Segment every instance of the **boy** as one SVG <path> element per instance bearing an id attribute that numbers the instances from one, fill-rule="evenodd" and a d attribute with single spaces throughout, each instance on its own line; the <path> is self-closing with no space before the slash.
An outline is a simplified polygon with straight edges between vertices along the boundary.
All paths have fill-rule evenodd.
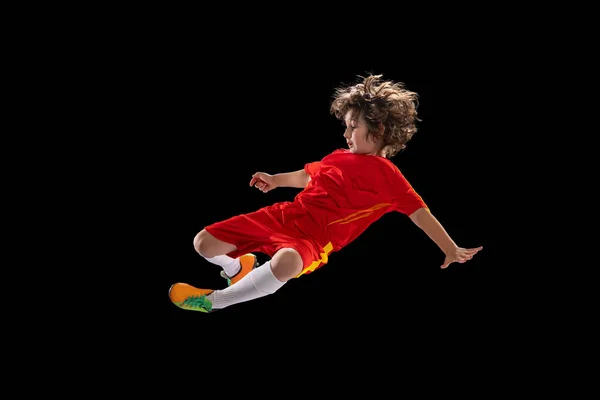
<path id="1" fill-rule="evenodd" d="M 236 216 L 205 227 L 194 239 L 194 246 L 197 252 L 210 262 L 223 267 L 222 276 L 228 279 L 229 286 L 222 290 L 200 289 L 185 283 L 175 283 L 169 290 L 170 299 L 178 307 L 189 310 L 208 312 L 275 293 L 289 280 L 313 272 L 328 262 L 329 256 L 349 244 L 374 222 L 388 212 L 397 211 L 406 215 L 434 241 L 446 256 L 441 268 L 446 268 L 453 262 L 465 263 L 483 248 L 462 248 L 455 243 L 400 171 L 389 159 L 405 148 L 416 131 L 417 113 L 417 94 L 406 89 L 403 84 L 382 80 L 380 75 L 370 75 L 352 86 L 337 88 L 329 111 L 345 124 L 344 136 L 349 149 L 337 149 L 319 161 L 306 164 L 302 170 L 272 175 L 264 172 L 254 173 L 249 184 L 265 193 L 278 187 L 293 187 L 303 189 L 292 201 L 280 202 L 251 213 Z M 259 267 L 256 257 L 250 252 L 263 252 L 272 258 Z"/>

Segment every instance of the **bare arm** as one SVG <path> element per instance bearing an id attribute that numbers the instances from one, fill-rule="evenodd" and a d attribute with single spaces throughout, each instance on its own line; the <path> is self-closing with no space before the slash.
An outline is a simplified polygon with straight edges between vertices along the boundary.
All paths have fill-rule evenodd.
<path id="1" fill-rule="evenodd" d="M 305 188 L 310 180 L 310 176 L 309 176 L 304 169 L 292 172 L 275 174 L 273 175 L 262 172 L 258 172 L 253 175 L 249 186 L 254 186 L 265 193 L 277 187 L 284 187 Z"/>
<path id="2" fill-rule="evenodd" d="M 437 246 L 441 249 L 446 256 L 444 263 L 441 267 L 446 268 L 453 262 L 463 263 L 472 258 L 482 247 L 466 249 L 458 246 L 452 239 L 438 220 L 427 208 L 420 208 L 409 216 L 414 223 L 427 234 L 430 239 L 435 242 Z"/>
<path id="3" fill-rule="evenodd" d="M 304 169 L 292 172 L 275 174 L 274 177 L 275 187 L 284 187 L 305 188 L 310 180 L 310 176 L 306 173 Z"/>
<path id="4" fill-rule="evenodd" d="M 434 241 L 439 248 L 446 254 L 458 247 L 448 234 L 436 217 L 432 215 L 430 211 L 426 208 L 420 208 L 409 216 L 412 221 L 421 229 L 425 232 L 430 239 Z"/>

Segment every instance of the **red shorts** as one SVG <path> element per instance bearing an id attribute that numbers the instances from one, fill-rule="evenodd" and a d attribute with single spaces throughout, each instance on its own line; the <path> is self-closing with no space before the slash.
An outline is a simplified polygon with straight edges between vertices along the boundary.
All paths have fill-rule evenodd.
<path id="1" fill-rule="evenodd" d="M 289 201 L 262 208 L 257 211 L 232 217 L 205 227 L 207 231 L 217 239 L 236 246 L 237 249 L 227 255 L 235 258 L 250 252 L 261 252 L 271 257 L 281 248 L 292 248 L 299 253 L 303 261 L 303 270 L 300 275 L 312 272 L 327 262 L 327 257 L 331 250 L 331 244 L 319 245 L 316 240 L 305 233 L 306 229 L 315 229 L 314 223 L 309 217 L 305 215 L 302 209 L 291 207 Z"/>

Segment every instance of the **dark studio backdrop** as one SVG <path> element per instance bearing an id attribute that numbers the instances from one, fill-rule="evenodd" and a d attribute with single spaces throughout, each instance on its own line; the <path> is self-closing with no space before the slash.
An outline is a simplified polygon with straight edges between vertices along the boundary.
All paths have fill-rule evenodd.
<path id="1" fill-rule="evenodd" d="M 143 125 L 136 161 L 134 185 L 143 185 L 143 210 L 137 230 L 140 272 L 146 282 L 144 293 L 151 290 L 152 308 L 144 307 L 144 323 L 173 327 L 172 333 L 191 328 L 236 332 L 252 326 L 267 327 L 301 326 L 308 332 L 345 332 L 352 328 L 358 335 L 384 331 L 393 336 L 400 329 L 435 331 L 432 327 L 469 325 L 483 331 L 497 328 L 496 322 L 514 311 L 516 303 L 506 300 L 505 285 L 516 271 L 499 264 L 496 226 L 502 217 L 496 212 L 498 201 L 503 202 L 494 170 L 496 143 L 501 128 L 488 122 L 494 115 L 497 98 L 490 95 L 501 83 L 482 81 L 471 74 L 474 66 L 459 56 L 446 62 L 454 68 L 433 68 L 417 55 L 405 58 L 373 50 L 373 55 L 330 50 L 323 55 L 300 45 L 286 51 L 245 47 L 243 53 L 225 47 L 188 51 L 185 44 L 168 43 L 143 52 L 131 73 L 135 96 L 141 99 L 134 113 Z M 440 270 L 444 255 L 404 214 L 388 213 L 346 248 L 330 256 L 329 263 L 312 274 L 293 280 L 273 295 L 208 314 L 181 310 L 169 302 L 168 289 L 175 282 L 185 282 L 200 287 L 225 288 L 226 281 L 219 277 L 219 269 L 196 254 L 192 244 L 194 236 L 208 224 L 280 201 L 292 200 L 299 190 L 281 187 L 266 194 L 248 186 L 252 174 L 257 171 L 272 173 L 295 171 L 345 145 L 342 124 L 328 112 L 334 89 L 342 83 L 356 83 L 357 75 L 382 74 L 384 78 L 403 82 L 420 96 L 418 130 L 405 151 L 392 158 L 460 247 L 485 246 L 472 261 Z M 261 263 L 267 260 L 266 255 L 257 254 Z"/>
<path id="2" fill-rule="evenodd" d="M 290 28 L 290 19 L 270 18 L 266 25 L 245 17 L 243 26 L 207 11 L 186 21 L 180 12 L 175 18 L 146 18 L 136 13 L 127 35 L 114 35 L 114 45 L 104 47 L 107 57 L 92 56 L 89 63 L 100 70 L 83 81 L 93 81 L 107 100 L 97 121 L 122 117 L 102 131 L 116 135 L 92 137 L 122 155 L 127 168 L 116 169 L 118 191 L 110 180 L 110 200 L 117 208 L 118 222 L 110 227 L 112 234 L 124 234 L 123 251 L 91 271 L 91 281 L 104 274 L 110 280 L 98 292 L 102 310 L 106 299 L 116 302 L 119 322 L 103 325 L 142 350 L 144 360 L 157 371 L 174 371 L 180 383 L 190 371 L 170 368 L 174 355 L 198 364 L 211 374 L 229 377 L 236 366 L 264 358 L 275 372 L 284 356 L 310 357 L 313 370 L 326 371 L 327 349 L 342 350 L 343 360 L 363 354 L 392 356 L 391 361 L 402 362 L 407 351 L 414 351 L 428 363 L 436 352 L 456 351 L 458 357 L 439 357 L 449 364 L 469 355 L 499 354 L 517 367 L 539 349 L 542 361 L 555 356 L 554 345 L 566 342 L 555 334 L 570 327 L 560 317 L 574 310 L 564 301 L 567 284 L 544 284 L 555 248 L 530 249 L 542 229 L 528 219 L 530 209 L 543 208 L 545 202 L 531 202 L 523 189 L 540 186 L 539 178 L 555 173 L 554 165 L 536 164 L 539 174 L 529 174 L 518 160 L 526 142 L 547 132 L 539 127 L 543 121 L 554 122 L 554 115 L 536 115 L 541 99 L 565 74 L 552 75 L 549 82 L 535 62 L 538 37 L 523 42 L 521 36 L 509 37 L 516 27 L 502 18 L 493 24 L 497 11 L 479 17 L 447 18 L 448 27 L 426 24 L 411 29 L 405 25 L 417 15 L 401 11 L 389 25 L 391 32 L 369 23 L 382 19 L 335 17 L 316 30 L 313 15 Z M 167 290 L 178 281 L 201 287 L 225 288 L 218 268 L 195 253 L 193 237 L 206 225 L 277 202 L 292 200 L 300 189 L 279 188 L 265 195 L 247 184 L 256 170 L 272 173 L 295 171 L 345 145 L 342 124 L 328 112 L 334 89 L 370 72 L 402 83 L 420 95 L 418 131 L 404 151 L 392 158 L 460 247 L 485 247 L 472 261 L 440 270 L 445 255 L 404 214 L 388 213 L 314 273 L 290 281 L 275 294 L 208 314 L 179 309 L 170 302 Z M 224 369 L 212 368 L 209 363 L 222 357 L 233 363 Z M 91 259 L 104 251 L 85 246 L 86 256 Z M 112 33 L 112 25 L 97 30 L 101 39 Z M 114 247 L 103 231 L 101 245 Z M 101 274 L 108 265 L 115 265 L 116 273 Z M 349 362 L 349 368 L 375 365 Z M 514 237 L 525 237 L 525 245 L 517 245 Z M 557 55 L 552 40 L 551 65 Z M 120 231 L 122 221 L 133 229 Z M 514 177 L 526 178 L 517 187 Z M 268 258 L 258 254 L 261 264 Z"/>
<path id="3" fill-rule="evenodd" d="M 286 66 L 294 60 L 266 65 L 250 60 L 238 68 L 217 63 L 206 73 L 200 74 L 183 59 L 175 58 L 169 70 L 172 78 L 163 88 L 167 100 L 161 118 L 167 119 L 164 131 L 157 137 L 155 161 L 158 165 L 155 177 L 160 193 L 159 210 L 160 241 L 151 245 L 155 253 L 162 286 L 157 287 L 161 314 L 175 324 L 206 324 L 262 316 L 268 319 L 325 320 L 368 318 L 375 312 L 399 318 L 433 318 L 454 315 L 480 319 L 490 308 L 501 313 L 496 297 L 497 282 L 508 273 L 494 263 L 494 213 L 490 198 L 494 194 L 488 174 L 491 136 L 483 130 L 485 116 L 481 106 L 482 88 L 460 76 L 447 82 L 444 75 L 429 73 L 401 62 L 325 62 L 300 60 L 293 71 Z M 391 213 L 386 215 L 346 248 L 331 255 L 328 264 L 313 274 L 291 281 L 274 295 L 207 315 L 181 310 L 169 303 L 167 292 L 170 284 L 181 281 L 197 286 L 224 287 L 225 281 L 218 276 L 219 269 L 196 254 L 192 245 L 193 238 L 205 225 L 279 201 L 293 200 L 299 189 L 279 188 L 266 194 L 249 187 L 250 176 L 257 171 L 273 173 L 294 171 L 344 145 L 342 124 L 329 113 L 329 103 L 334 90 L 341 82 L 350 83 L 369 72 L 380 73 L 386 78 L 405 82 L 407 87 L 420 95 L 420 129 L 405 150 L 393 159 L 458 244 L 467 247 L 484 246 L 484 250 L 466 264 L 454 264 L 446 270 L 439 270 L 444 255 L 405 215 Z M 268 259 L 259 254 L 261 263 Z"/>
<path id="4" fill-rule="evenodd" d="M 512 156 L 525 134 L 514 119 L 526 116 L 533 96 L 521 80 L 514 80 L 514 59 L 496 47 L 454 46 L 438 43 L 409 47 L 358 43 L 349 47 L 286 37 L 285 46 L 280 46 L 271 32 L 260 38 L 237 35 L 231 44 L 195 34 L 188 37 L 171 32 L 166 38 L 147 39 L 146 47 L 133 46 L 124 58 L 135 60 L 121 72 L 123 101 L 131 124 L 122 128 L 136 134 L 136 143 L 129 155 L 134 168 L 125 183 L 136 199 L 129 209 L 135 217 L 134 232 L 127 235 L 126 251 L 132 258 L 130 263 L 119 260 L 120 275 L 134 271 L 126 305 L 117 295 L 119 309 L 133 326 L 131 344 L 143 337 L 144 360 L 181 355 L 182 359 L 204 362 L 232 354 L 247 357 L 242 348 L 260 357 L 263 340 L 266 358 L 290 356 L 330 361 L 328 350 L 351 356 L 430 351 L 510 355 L 521 349 L 542 349 L 537 333 L 546 334 L 542 320 L 555 322 L 555 308 L 547 303 L 550 296 L 538 296 L 540 283 L 529 279 L 531 268 L 545 268 L 520 258 L 529 249 L 512 245 L 514 235 L 532 234 L 509 213 L 524 201 L 506 170 L 514 167 Z M 225 288 L 226 282 L 219 275 L 219 268 L 200 257 L 193 248 L 193 238 L 206 225 L 277 202 L 292 200 L 299 189 L 279 188 L 264 194 L 248 185 L 254 171 L 273 173 L 295 171 L 345 145 L 342 124 L 328 112 L 334 89 L 369 73 L 382 74 L 384 78 L 403 82 L 419 95 L 419 129 L 404 151 L 392 158 L 460 247 L 485 247 L 473 260 L 441 270 L 444 254 L 406 215 L 387 213 L 347 247 L 329 256 L 329 262 L 314 273 L 290 281 L 275 294 L 207 314 L 179 309 L 170 302 L 167 290 L 178 281 L 201 287 Z M 260 263 L 267 261 L 266 255 L 258 254 Z M 111 284 L 117 294 L 123 286 Z"/>
<path id="5" fill-rule="evenodd" d="M 108 330 L 119 340 L 125 339 L 156 371 L 168 370 L 170 357 L 177 354 L 203 365 L 216 356 L 234 353 L 246 358 L 237 345 L 248 339 L 266 338 L 277 341 L 261 353 L 273 358 L 309 348 L 304 343 L 328 345 L 352 355 L 356 351 L 375 354 L 430 348 L 435 343 L 460 351 L 465 348 L 504 351 L 512 340 L 528 346 L 537 339 L 530 332 L 542 313 L 554 313 L 529 279 L 524 278 L 532 266 L 520 258 L 529 248 L 510 246 L 513 234 L 536 235 L 532 225 L 510 222 L 508 209 L 527 203 L 506 173 L 525 133 L 516 120 L 527 116 L 536 94 L 513 75 L 522 75 L 523 62 L 505 45 L 488 36 L 484 47 L 478 46 L 475 30 L 446 36 L 440 30 L 429 43 L 412 41 L 427 29 L 397 31 L 386 40 L 384 31 L 370 32 L 365 42 L 352 41 L 354 24 L 334 30 L 328 22 L 321 38 L 309 39 L 305 24 L 298 33 L 278 35 L 280 27 L 226 32 L 222 26 L 215 30 L 204 22 L 211 16 L 204 13 L 200 21 L 142 19 L 148 29 L 127 23 L 128 34 L 116 34 L 109 45 L 105 44 L 112 27 L 97 29 L 102 49 L 83 43 L 91 55 L 85 60 L 95 71 L 75 82 L 101 102 L 91 122 L 101 130 L 90 149 L 107 146 L 98 165 L 106 190 L 94 189 L 94 216 L 111 215 L 108 230 L 98 230 L 100 239 L 80 248 L 94 268 L 78 262 L 76 278 L 87 272 L 85 285 L 108 278 L 94 294 L 110 323 L 100 325 L 97 314 L 77 310 L 77 317 L 91 314 L 94 328 Z M 313 273 L 290 281 L 275 294 L 208 314 L 179 309 L 169 301 L 168 288 L 178 281 L 200 287 L 225 288 L 219 267 L 204 260 L 193 248 L 193 237 L 208 224 L 282 201 L 292 201 L 300 189 L 279 188 L 265 194 L 248 185 L 254 171 L 274 173 L 295 171 L 345 145 L 342 123 L 329 113 L 331 97 L 338 85 L 357 83 L 357 76 L 371 73 L 404 83 L 420 97 L 418 131 L 405 150 L 392 159 L 460 247 L 485 247 L 472 261 L 440 270 L 445 255 L 405 214 L 387 213 L 344 249 L 330 255 L 328 263 Z M 85 287 L 75 285 L 67 293 L 76 294 Z M 105 263 L 95 260 L 99 255 L 108 255 Z M 85 110 L 92 108 L 82 100 L 79 106 Z M 547 289 L 561 294 L 559 285 Z M 258 253 L 261 265 L 268 256 Z"/>

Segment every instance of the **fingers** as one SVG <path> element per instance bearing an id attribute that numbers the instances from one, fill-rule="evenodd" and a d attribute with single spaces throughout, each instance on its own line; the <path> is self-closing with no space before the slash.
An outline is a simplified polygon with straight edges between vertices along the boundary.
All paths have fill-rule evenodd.
<path id="1" fill-rule="evenodd" d="M 268 192 L 269 190 L 270 189 L 268 185 L 262 182 L 260 182 L 255 185 L 256 189 L 257 188 L 264 193 Z"/>
<path id="2" fill-rule="evenodd" d="M 262 185 L 267 185 L 267 183 L 262 180 L 258 178 L 252 178 L 250 182 L 250 186 L 255 186 L 256 184 L 257 188 L 259 184 Z"/>
<path id="3" fill-rule="evenodd" d="M 255 187 L 264 193 L 267 193 L 272 187 L 266 182 L 262 179 L 263 176 L 267 176 L 269 175 L 259 172 L 257 172 L 252 175 L 252 177 L 250 181 L 250 187 L 254 186 Z"/>
<path id="4" fill-rule="evenodd" d="M 252 180 L 250 182 L 250 186 L 254 186 L 255 187 L 264 193 L 268 192 L 270 190 L 270 186 L 265 182 L 262 180 L 258 178 L 252 178 Z"/>
<path id="5" fill-rule="evenodd" d="M 459 257 L 462 256 L 471 258 L 474 255 L 482 249 L 482 246 L 481 246 L 477 248 L 463 249 L 462 249 L 459 255 Z"/>
<path id="6" fill-rule="evenodd" d="M 467 261 L 472 259 L 475 254 L 482 250 L 483 246 L 476 247 L 478 248 L 460 249 L 460 251 L 455 256 L 455 260 L 447 262 L 446 262 L 440 267 L 443 269 L 447 268 L 452 262 L 464 263 Z"/>
<path id="7" fill-rule="evenodd" d="M 456 260 L 457 262 L 462 263 L 472 259 L 475 253 L 465 253 L 460 255 L 459 255 Z"/>
<path id="8" fill-rule="evenodd" d="M 475 254 L 479 252 L 482 248 L 482 246 L 477 248 L 471 249 L 466 249 L 458 258 L 458 262 L 463 263 L 467 261 L 472 259 Z"/>
<path id="9" fill-rule="evenodd" d="M 472 252 L 473 252 L 473 254 L 483 249 L 483 246 L 478 246 L 480 247 L 474 248 L 466 249 L 467 251 Z"/>
<path id="10" fill-rule="evenodd" d="M 253 186 L 258 184 L 261 183 L 265 185 L 267 184 L 260 178 L 259 173 L 255 173 L 252 177 L 250 182 L 250 186 Z"/>
<path id="11" fill-rule="evenodd" d="M 250 182 L 250 186 L 252 186 L 258 183 L 259 182 L 261 182 L 266 185 L 268 184 L 264 181 L 263 177 L 267 177 L 265 176 L 267 175 L 261 172 L 257 172 L 253 174 L 251 179 Z"/>
<path id="12" fill-rule="evenodd" d="M 463 263 L 471 259 L 472 259 L 473 255 L 471 254 L 465 254 L 457 257 L 457 261 L 460 263 Z"/>

